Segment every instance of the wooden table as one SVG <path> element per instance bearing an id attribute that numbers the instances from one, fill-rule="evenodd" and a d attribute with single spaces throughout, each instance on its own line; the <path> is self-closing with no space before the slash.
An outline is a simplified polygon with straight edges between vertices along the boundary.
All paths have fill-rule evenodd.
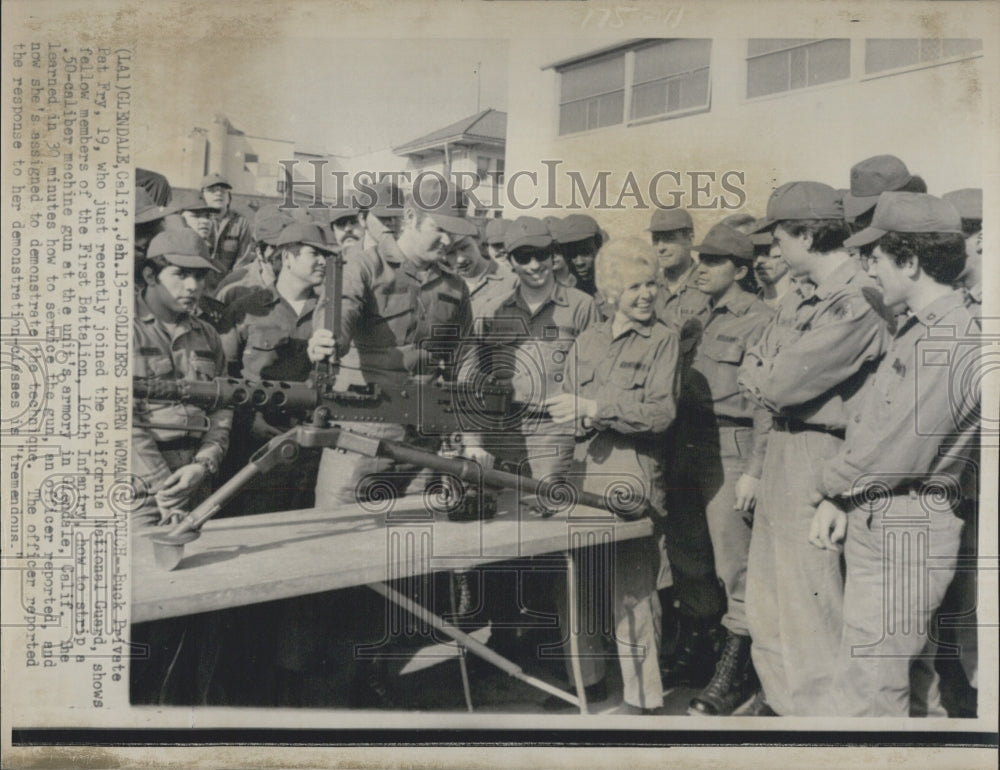
<path id="1" fill-rule="evenodd" d="M 566 569 L 568 580 L 573 580 L 572 552 L 579 548 L 651 535 L 653 526 L 648 519 L 624 523 L 605 511 L 579 506 L 546 519 L 532 517 L 514 492 L 501 493 L 496 517 L 487 521 L 451 522 L 443 512 L 433 512 L 420 494 L 384 504 L 347 505 L 329 509 L 307 509 L 207 521 L 199 538 L 185 546 L 184 558 L 173 571 L 160 570 L 153 559 L 152 544 L 142 534 L 133 538 L 132 619 L 134 623 L 211 611 L 366 584 L 400 606 L 430 622 L 476 654 L 528 682 L 518 667 L 389 587 L 385 582 L 436 571 L 468 569 L 483 564 L 554 553 L 553 569 Z M 584 700 L 535 680 L 530 683 L 585 708 Z M 584 692 L 576 669 L 577 693 Z"/>

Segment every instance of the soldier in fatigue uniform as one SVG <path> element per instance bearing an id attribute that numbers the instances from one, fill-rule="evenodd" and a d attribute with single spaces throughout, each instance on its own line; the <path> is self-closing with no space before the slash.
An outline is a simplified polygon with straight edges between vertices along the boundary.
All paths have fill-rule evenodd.
<path id="1" fill-rule="evenodd" d="M 976 313 L 981 313 L 983 272 L 982 263 L 982 188 L 965 188 L 947 193 L 942 198 L 952 204 L 958 211 L 961 217 L 966 246 L 966 266 L 959 278 L 970 305 L 977 306 Z"/>
<path id="2" fill-rule="evenodd" d="M 216 299 L 226 305 L 231 305 L 239 299 L 260 289 L 267 289 L 274 285 L 275 277 L 275 269 L 274 264 L 277 260 L 277 247 L 276 242 L 285 227 L 293 222 L 292 218 L 280 210 L 277 205 L 264 206 L 256 212 L 253 221 L 253 239 L 252 258 L 233 269 L 219 284 L 216 290 Z"/>
<path id="3" fill-rule="evenodd" d="M 485 241 L 487 245 L 488 256 L 499 264 L 504 263 L 506 255 L 506 249 L 504 240 L 506 229 L 511 223 L 510 221 L 502 218 L 493 218 L 487 223 L 485 233 Z"/>
<path id="4" fill-rule="evenodd" d="M 448 263 L 452 270 L 465 281 L 470 293 L 470 299 L 474 323 L 477 329 L 481 330 L 484 319 L 491 317 L 496 305 L 514 290 L 516 281 L 510 269 L 501 269 L 497 263 L 483 256 L 476 238 L 472 236 L 465 236 L 458 239 L 450 245 L 446 253 Z"/>
<path id="5" fill-rule="evenodd" d="M 207 244 L 190 229 L 162 231 L 151 239 L 144 257 L 136 257 L 142 288 L 136 292 L 133 325 L 134 376 L 154 380 L 208 381 L 225 374 L 224 355 L 217 331 L 195 314 L 207 273 L 219 269 L 210 259 Z M 211 483 L 229 446 L 232 411 L 228 409 L 205 410 L 191 405 L 137 401 L 133 404 L 132 471 L 139 482 L 130 523 L 132 537 L 147 534 L 158 525 L 189 512 L 211 492 Z M 205 703 L 211 677 L 199 675 L 211 670 L 220 639 L 214 620 L 196 624 L 188 618 L 172 618 L 133 626 L 131 642 L 149 647 L 148 658 L 134 660 L 130 673 L 130 698 L 134 703 Z"/>
<path id="6" fill-rule="evenodd" d="M 961 623 L 955 627 L 947 641 L 958 645 L 961 672 L 955 670 L 952 660 L 938 660 L 938 666 L 950 670 L 950 681 L 957 692 L 953 700 L 958 702 L 948 712 L 960 716 L 975 716 L 977 712 L 978 666 L 978 636 L 975 618 L 977 599 L 976 571 L 965 569 L 957 572 L 940 610 L 942 617 L 947 613 L 963 617 Z M 960 214 L 966 246 L 966 265 L 960 276 L 959 288 L 963 293 L 970 312 L 980 321 L 982 310 L 982 188 L 966 188 L 946 193 L 942 198 L 953 205 Z M 962 477 L 963 499 L 960 515 L 965 521 L 960 552 L 961 559 L 975 559 L 978 555 L 980 456 L 977 439 L 974 443 L 972 459 Z"/>
<path id="7" fill-rule="evenodd" d="M 773 422 L 758 491 L 746 581 L 746 612 L 752 643 L 752 659 L 765 695 L 754 707 L 756 714 L 821 715 L 830 713 L 829 693 L 840 635 L 843 587 L 838 554 L 818 552 L 808 545 L 816 470 L 841 449 L 846 426 L 856 413 L 860 391 L 888 344 L 888 321 L 877 309 L 878 290 L 842 245 L 848 234 L 840 195 L 832 188 L 816 182 L 793 182 L 781 186 L 771 195 L 760 231 L 771 230 L 793 275 L 810 279 L 816 289 L 793 307 L 783 305 L 756 345 L 746 351 L 738 380 L 756 402 L 771 410 Z"/>
<path id="8" fill-rule="evenodd" d="M 199 292 L 203 289 L 206 272 L 217 269 L 209 259 L 207 247 L 192 231 L 186 231 L 165 231 L 152 239 L 141 268 L 144 286 L 137 294 L 133 335 L 136 376 L 155 379 L 208 381 L 225 374 L 225 359 L 217 331 L 195 316 Z M 135 402 L 132 441 L 133 472 L 143 482 L 133 519 L 137 531 L 156 524 L 175 512 L 186 512 L 209 493 L 209 479 L 215 475 L 229 444 L 231 410 L 219 409 L 208 412 L 190 405 L 167 405 Z M 208 431 L 194 430 L 204 426 Z"/>
<path id="9" fill-rule="evenodd" d="M 558 238 L 563 232 L 563 219 L 553 216 L 548 216 L 543 219 L 553 240 L 552 259 L 552 271 L 557 283 L 569 288 L 575 288 L 577 284 L 577 279 L 558 244 Z"/>
<path id="10" fill-rule="evenodd" d="M 882 192 L 891 191 L 927 192 L 926 184 L 921 177 L 911 174 L 904 162 L 896 156 L 887 154 L 870 157 L 855 164 L 850 170 L 850 188 L 843 193 L 843 202 L 845 219 L 857 231 L 870 224 L 874 208 Z"/>
<path id="11" fill-rule="evenodd" d="M 594 268 L 596 256 L 606 237 L 594 219 L 584 214 L 571 214 L 553 223 L 551 229 L 559 251 L 577 280 L 575 288 L 596 298 L 597 292 Z"/>
<path id="12" fill-rule="evenodd" d="M 693 626 L 695 630 L 681 637 L 681 648 L 665 675 L 665 685 L 707 680 L 706 672 L 716 671 L 702 692 L 691 702 L 692 713 L 726 715 L 754 692 L 756 681 L 750 659 L 750 642 L 745 609 L 745 583 L 751 531 L 750 523 L 771 420 L 768 411 L 749 400 L 736 381 L 746 349 L 756 343 L 774 313 L 740 283 L 747 280 L 753 259 L 753 246 L 750 238 L 721 222 L 710 230 L 702 243 L 693 247 L 700 254 L 694 282 L 706 300 L 685 321 L 681 331 L 683 352 L 677 422 L 675 426 L 669 487 L 672 491 L 667 541 L 674 581 L 674 594 L 684 629 Z M 717 667 L 709 638 L 723 601 L 726 641 Z M 703 544 L 706 524 L 710 543 L 707 555 Z M 717 579 L 722 583 L 724 594 L 719 593 Z M 686 296 L 677 305 L 687 304 Z"/>
<path id="13" fill-rule="evenodd" d="M 206 292 L 213 296 L 219 280 L 227 274 L 250 253 L 252 246 L 251 224 L 243 215 L 231 209 L 232 197 L 232 186 L 221 174 L 211 173 L 202 179 L 200 186 L 200 195 L 211 210 L 212 226 L 210 245 L 212 258 L 221 266 L 223 273 L 217 277 L 210 278 L 206 286 Z"/>
<path id="14" fill-rule="evenodd" d="M 792 286 L 793 281 L 787 265 L 781 256 L 780 248 L 776 246 L 770 233 L 755 233 L 750 236 L 754 246 L 754 273 L 760 287 L 758 295 L 767 306 L 776 310 L 782 298 Z"/>
<path id="15" fill-rule="evenodd" d="M 808 541 L 822 552 L 839 557 L 842 543 L 846 572 L 841 639 L 833 658 L 833 678 L 825 698 L 828 713 L 840 716 L 911 716 L 910 666 L 927 645 L 933 616 L 954 573 L 963 523 L 957 512 L 961 503 L 960 479 L 974 450 L 981 399 L 978 387 L 956 387 L 967 371 L 979 372 L 981 345 L 974 317 L 954 285 L 965 264 L 965 245 L 958 211 L 947 202 L 923 193 L 887 192 L 880 197 L 869 226 L 845 242 L 848 247 L 875 246 L 864 262 L 892 312 L 910 311 L 897 330 L 875 374 L 866 382 L 855 417 L 847 422 L 846 440 L 813 477 L 816 506 Z M 900 550 L 907 536 L 925 541 L 926 549 Z M 886 586 L 886 565 L 894 566 Z"/>
<path id="16" fill-rule="evenodd" d="M 455 376 L 455 353 L 471 333 L 472 317 L 468 286 L 447 268 L 443 256 L 453 238 L 478 234 L 477 227 L 465 218 L 465 201 L 453 188 L 442 186 L 439 177 L 428 176 L 419 191 L 406 197 L 399 239 L 385 235 L 376 247 L 346 258 L 343 285 L 342 338 L 336 341 L 338 353 L 346 353 L 352 345 L 357 351 L 360 373 L 366 382 L 395 386 L 405 385 L 411 377 Z M 330 501 L 353 502 L 388 493 L 403 494 L 417 472 L 382 458 L 368 458 L 327 450 L 322 461 L 317 497 L 320 504 Z M 418 435 L 413 426 L 361 423 L 342 423 L 349 429 L 375 437 L 404 440 L 436 448 L 437 442 Z M 313 362 L 324 360 L 334 351 L 333 331 L 322 328 L 315 330 L 309 344 L 309 357 Z"/>
<path id="17" fill-rule="evenodd" d="M 553 270 L 553 237 L 544 220 L 521 216 L 507 227 L 505 246 L 518 282 L 516 288 L 501 302 L 485 325 L 478 352 L 479 364 L 486 373 L 510 377 L 522 418 L 518 428 L 503 436 L 465 436 L 466 445 L 486 450 L 504 460 L 528 467 L 531 477 L 564 482 L 572 464 L 575 442 L 573 426 L 556 423 L 546 411 L 546 400 L 562 391 L 567 356 L 577 336 L 600 319 L 592 297 L 557 282 Z M 580 642 L 589 647 L 580 658 L 588 700 L 601 700 L 606 692 L 600 639 L 583 635 Z M 525 507 L 539 516 L 553 513 L 544 500 L 524 500 Z M 557 614 L 565 621 L 567 609 L 564 584 L 556 587 Z M 528 592 L 535 599 L 553 589 L 549 584 L 533 587 Z M 550 701 L 548 705 L 561 709 L 562 701 Z"/>
<path id="18" fill-rule="evenodd" d="M 577 433 L 591 440 L 577 444 L 576 460 L 582 465 L 584 490 L 606 495 L 608 480 L 634 479 L 642 486 L 635 491 L 649 500 L 656 529 L 654 536 L 617 543 L 612 550 L 611 574 L 604 577 L 614 585 L 615 634 L 627 713 L 650 713 L 664 705 L 659 663 L 662 618 L 657 588 L 662 558 L 657 542 L 667 512 L 663 438 L 676 413 L 674 386 L 678 354 L 677 336 L 655 317 L 658 265 L 651 247 L 636 239 L 611 242 L 598 253 L 596 264 L 597 285 L 615 311 L 611 319 L 588 327 L 576 338 L 566 365 L 563 391 L 546 402 L 556 424 L 577 421 Z"/>
<path id="19" fill-rule="evenodd" d="M 660 277 L 660 290 L 657 300 L 657 317 L 667 319 L 674 303 L 686 293 L 696 291 L 693 285 L 693 277 L 696 264 L 691 254 L 694 237 L 694 226 L 690 215 L 685 209 L 656 209 L 652 215 L 649 230 L 653 246 L 657 253 L 661 270 Z"/>
<path id="20" fill-rule="evenodd" d="M 170 230 L 189 228 L 198 234 L 205 242 L 209 249 L 210 259 L 212 248 L 212 214 L 214 210 L 197 194 L 183 191 L 177 195 L 163 221 L 163 229 Z M 211 277 L 206 278 L 205 290 L 200 295 L 197 314 L 218 330 L 222 329 L 225 306 L 212 296 L 212 290 L 222 278 L 224 267 L 213 260 L 217 268 L 211 272 Z"/>
<path id="21" fill-rule="evenodd" d="M 333 236 L 333 240 L 342 253 L 361 243 L 365 233 L 364 226 L 361 220 L 361 209 L 357 204 L 355 193 L 348 192 L 343 199 L 331 205 L 329 215 L 329 226 Z"/>
<path id="22" fill-rule="evenodd" d="M 305 382 L 313 369 L 306 352 L 306 345 L 315 328 L 319 288 L 324 280 L 327 260 L 333 251 L 319 225 L 294 222 L 285 226 L 275 242 L 279 259 L 277 276 L 272 286 L 253 290 L 233 302 L 226 311 L 228 330 L 222 336 L 223 346 L 232 371 L 242 377 L 253 380 L 275 380 Z M 314 490 L 320 454 L 314 450 L 303 450 L 298 462 L 290 466 L 283 466 L 256 480 L 245 497 L 243 511 L 252 513 L 312 507 L 315 503 Z M 269 422 L 258 412 L 253 419 L 249 440 L 241 449 L 247 458 L 267 441 L 292 427 L 288 418 Z"/>

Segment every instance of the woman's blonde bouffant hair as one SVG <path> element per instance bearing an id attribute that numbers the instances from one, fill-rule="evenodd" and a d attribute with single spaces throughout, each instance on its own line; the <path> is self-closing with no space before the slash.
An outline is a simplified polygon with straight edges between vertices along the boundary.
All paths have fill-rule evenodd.
<path id="1" fill-rule="evenodd" d="M 615 306 L 626 285 L 624 279 L 626 275 L 636 273 L 644 274 L 647 270 L 655 278 L 658 271 L 658 260 L 651 244 L 637 238 L 611 239 L 598 252 L 595 265 L 595 282 L 604 299 Z"/>

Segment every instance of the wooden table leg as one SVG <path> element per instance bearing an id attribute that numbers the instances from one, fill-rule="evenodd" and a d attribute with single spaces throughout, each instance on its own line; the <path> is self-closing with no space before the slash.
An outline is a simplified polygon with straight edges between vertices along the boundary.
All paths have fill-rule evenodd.
<path id="1" fill-rule="evenodd" d="M 564 554 L 567 569 L 566 574 L 567 583 L 568 605 L 569 643 L 570 647 L 571 667 L 580 710 L 583 715 L 588 713 L 585 689 L 580 663 L 579 650 L 579 633 L 580 629 L 578 601 L 574 558 L 571 550 L 566 550 Z"/>
<path id="2" fill-rule="evenodd" d="M 459 664 L 463 687 L 463 691 L 468 711 L 474 712 L 473 704 L 471 694 L 471 689 L 466 657 L 466 649 L 460 640 L 455 640 L 458 646 L 459 660 Z M 449 583 L 452 611 L 457 613 L 459 603 L 456 597 L 456 588 L 455 583 L 457 571 L 449 571 Z"/>

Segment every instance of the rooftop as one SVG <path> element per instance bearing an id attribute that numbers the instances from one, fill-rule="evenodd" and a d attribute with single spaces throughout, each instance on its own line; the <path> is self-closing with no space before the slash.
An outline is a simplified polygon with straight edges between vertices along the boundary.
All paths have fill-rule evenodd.
<path id="1" fill-rule="evenodd" d="M 405 155 L 433 149 L 454 143 L 482 143 L 504 145 L 506 136 L 507 113 L 489 108 L 420 137 L 393 148 L 394 153 Z"/>

